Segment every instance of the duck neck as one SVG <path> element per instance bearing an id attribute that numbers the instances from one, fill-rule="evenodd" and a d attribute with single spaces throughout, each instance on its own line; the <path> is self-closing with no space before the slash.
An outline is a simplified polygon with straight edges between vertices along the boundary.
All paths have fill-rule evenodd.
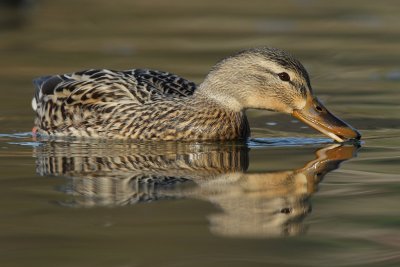
<path id="1" fill-rule="evenodd" d="M 242 105 L 235 97 L 225 93 L 224 86 L 218 85 L 220 84 L 215 84 L 207 80 L 200 84 L 198 89 L 195 92 L 194 97 L 195 99 L 205 101 L 209 103 L 212 103 L 229 112 L 234 112 L 241 113 L 245 110 Z"/>
<path id="2" fill-rule="evenodd" d="M 198 121 L 203 123 L 206 122 L 205 125 L 196 125 L 196 122 L 191 123 L 191 130 L 195 130 L 202 133 L 202 138 L 210 140 L 225 140 L 246 139 L 250 134 L 250 130 L 245 111 L 239 103 L 233 98 L 225 96 L 217 92 L 220 90 L 211 90 L 212 87 L 202 84 L 194 93 L 193 97 L 187 99 L 189 102 L 190 109 L 195 109 L 196 113 L 195 116 L 199 118 Z"/>

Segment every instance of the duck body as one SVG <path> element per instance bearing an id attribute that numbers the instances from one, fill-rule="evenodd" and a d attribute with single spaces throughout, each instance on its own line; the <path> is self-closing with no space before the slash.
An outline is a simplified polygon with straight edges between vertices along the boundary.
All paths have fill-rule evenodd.
<path id="1" fill-rule="evenodd" d="M 92 69 L 69 74 L 41 77 L 35 80 L 36 92 L 32 105 L 36 113 L 35 125 L 38 133 L 43 135 L 148 140 L 229 140 L 244 139 L 248 137 L 250 132 L 246 116 L 244 111 L 233 111 L 223 107 L 211 99 L 200 95 L 194 95 L 197 87 L 194 83 L 166 72 L 142 69 L 122 71 Z"/>
<path id="2" fill-rule="evenodd" d="M 265 109 L 290 114 L 309 125 L 339 142 L 355 138 L 359 139 L 360 135 L 356 130 L 329 112 L 313 94 L 308 74 L 303 65 L 289 54 L 281 50 L 273 48 L 256 48 L 242 51 L 219 62 L 213 67 L 202 83 L 197 86 L 192 82 L 171 73 L 153 70 L 137 69 L 122 71 L 105 70 L 89 70 L 66 74 L 40 77 L 34 81 L 36 89 L 32 104 L 36 113 L 35 126 L 36 132 L 42 135 L 148 140 L 232 140 L 245 139 L 251 134 L 245 113 L 246 109 Z"/>

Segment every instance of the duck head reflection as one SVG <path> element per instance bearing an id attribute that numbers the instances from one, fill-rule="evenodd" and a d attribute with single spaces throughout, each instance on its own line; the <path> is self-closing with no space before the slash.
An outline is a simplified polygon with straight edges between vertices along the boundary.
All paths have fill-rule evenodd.
<path id="1" fill-rule="evenodd" d="M 296 235 L 304 232 L 306 228 L 303 224 L 303 220 L 311 211 L 310 197 L 316 190 L 319 183 L 328 172 L 338 168 L 341 162 L 351 158 L 355 155 L 357 148 L 353 146 L 345 146 L 337 144 L 317 149 L 314 158 L 305 162 L 302 167 L 288 170 L 276 171 L 249 172 L 249 148 L 242 144 L 209 144 L 159 143 L 131 143 L 127 144 L 47 142 L 35 149 L 37 160 L 37 172 L 42 175 L 68 176 L 68 182 L 62 190 L 73 197 L 71 202 L 61 204 L 76 206 L 106 206 L 125 205 L 171 198 L 193 198 L 205 200 L 219 207 L 221 211 L 209 216 L 211 232 L 219 235 L 245 237 L 270 237 L 286 235 Z M 265 158 L 272 158 L 276 155 L 270 154 Z"/>

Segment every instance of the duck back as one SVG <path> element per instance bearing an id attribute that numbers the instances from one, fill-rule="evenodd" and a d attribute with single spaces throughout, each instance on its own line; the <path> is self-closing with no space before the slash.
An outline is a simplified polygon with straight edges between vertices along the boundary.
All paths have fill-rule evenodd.
<path id="1" fill-rule="evenodd" d="M 97 137 L 132 139 L 183 140 L 216 139 L 220 140 L 231 139 L 236 139 L 242 135 L 243 127 L 248 127 L 243 113 L 238 114 L 226 111 L 204 100 L 195 99 L 193 95 L 197 87 L 194 83 L 171 73 L 144 69 L 139 69 L 120 71 L 92 69 L 68 74 L 41 77 L 34 80 L 36 90 L 32 105 L 36 113 L 35 125 L 39 134 L 60 136 Z M 222 128 L 221 121 L 226 125 Z"/>

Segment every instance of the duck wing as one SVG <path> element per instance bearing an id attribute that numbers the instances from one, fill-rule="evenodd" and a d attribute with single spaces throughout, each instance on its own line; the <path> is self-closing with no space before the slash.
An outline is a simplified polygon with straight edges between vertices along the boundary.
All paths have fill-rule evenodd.
<path id="1" fill-rule="evenodd" d="M 40 77 L 34 80 L 36 89 L 35 96 L 32 102 L 33 109 L 37 110 L 38 105 L 43 104 L 50 95 L 52 100 L 62 100 L 69 104 L 85 103 L 90 102 L 123 102 L 127 100 L 138 104 L 142 104 L 157 100 L 161 98 L 170 97 L 180 98 L 192 95 L 196 89 L 196 85 L 192 82 L 171 73 L 161 71 L 142 69 L 137 69 L 121 71 L 105 70 L 96 70 L 92 69 L 68 74 Z"/>
<path id="2" fill-rule="evenodd" d="M 35 95 L 32 101 L 32 107 L 36 113 L 35 126 L 40 133 L 51 134 L 64 134 L 68 129 L 72 135 L 83 135 L 88 133 L 91 128 L 96 127 L 93 131 L 97 132 L 104 131 L 105 127 L 104 123 L 112 118 L 116 119 L 124 114 L 124 110 L 134 110 L 146 105 L 156 106 L 160 101 L 169 99 L 173 101 L 192 95 L 196 89 L 195 84 L 176 75 L 161 71 L 145 70 L 136 70 L 116 71 L 102 69 L 104 70 L 88 70 L 67 74 L 40 77 L 34 80 L 35 88 Z M 117 109 L 121 111 L 117 114 L 113 114 Z"/>
<path id="3" fill-rule="evenodd" d="M 137 88 L 139 90 L 151 92 L 154 94 L 158 94 L 163 96 L 186 97 L 192 95 L 196 89 L 196 84 L 176 75 L 166 72 L 155 70 L 139 69 L 124 71 L 125 74 L 133 76 L 138 81 Z"/>

